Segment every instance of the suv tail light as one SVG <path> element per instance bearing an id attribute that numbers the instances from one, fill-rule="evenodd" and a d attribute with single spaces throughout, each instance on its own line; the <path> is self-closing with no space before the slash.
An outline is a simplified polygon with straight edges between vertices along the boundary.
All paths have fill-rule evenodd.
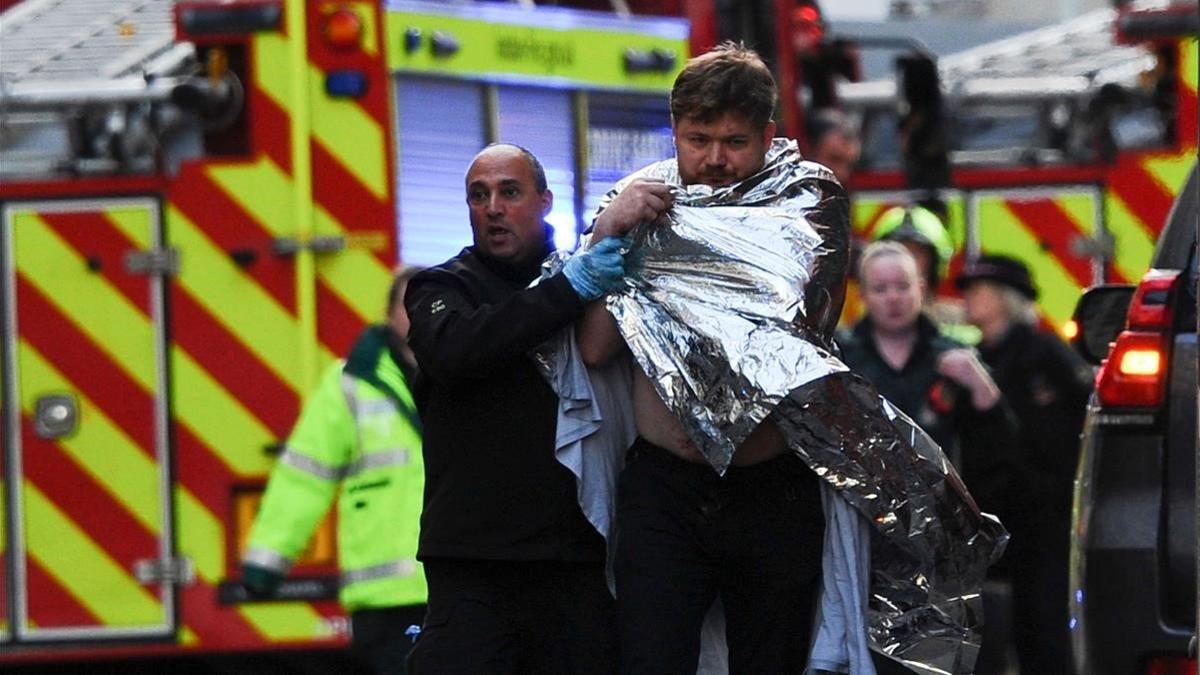
<path id="1" fill-rule="evenodd" d="M 1178 271 L 1150 270 L 1139 285 L 1130 304 L 1127 327 L 1117 338 L 1108 358 L 1103 363 L 1097 377 L 1097 395 L 1102 405 L 1112 407 L 1158 407 L 1163 399 L 1169 354 L 1169 337 L 1172 317 L 1169 296 L 1179 276 Z"/>
<path id="2" fill-rule="evenodd" d="M 1145 671 L 1146 675 L 1197 675 L 1197 660 L 1180 657 L 1158 657 L 1150 660 Z"/>

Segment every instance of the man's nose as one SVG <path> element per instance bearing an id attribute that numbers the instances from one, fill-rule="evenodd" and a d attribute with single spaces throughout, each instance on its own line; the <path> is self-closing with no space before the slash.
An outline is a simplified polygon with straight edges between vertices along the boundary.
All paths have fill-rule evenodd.
<path id="1" fill-rule="evenodd" d="M 499 195 L 493 194 L 488 200 L 486 205 L 488 216 L 498 216 L 503 214 L 503 201 Z"/>
<path id="2" fill-rule="evenodd" d="M 707 152 L 706 161 L 710 166 L 723 166 L 725 163 L 725 158 L 724 147 L 722 143 L 714 142 L 711 145 Z"/>

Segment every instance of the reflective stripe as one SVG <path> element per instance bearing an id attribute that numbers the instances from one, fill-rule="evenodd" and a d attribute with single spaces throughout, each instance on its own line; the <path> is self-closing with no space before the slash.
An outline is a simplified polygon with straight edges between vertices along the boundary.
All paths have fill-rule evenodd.
<path id="1" fill-rule="evenodd" d="M 370 416 L 389 415 L 387 416 L 395 415 L 398 411 L 396 404 L 389 398 L 376 399 L 356 402 L 357 412 L 359 419 Z"/>
<path id="2" fill-rule="evenodd" d="M 287 448 L 278 461 L 309 474 L 326 480 L 333 481 L 340 479 L 343 474 L 342 469 L 324 464 L 312 458 L 299 453 L 291 448 Z"/>
<path id="3" fill-rule="evenodd" d="M 345 477 L 350 477 L 367 470 L 401 464 L 407 464 L 410 460 L 408 451 L 404 449 L 388 449 L 364 455 L 347 467 L 344 474 Z"/>
<path id="4" fill-rule="evenodd" d="M 416 560 L 404 559 L 360 569 L 343 572 L 340 578 L 343 586 L 347 586 L 355 583 L 389 577 L 403 577 L 413 575 L 417 570 Z"/>
<path id="5" fill-rule="evenodd" d="M 261 567 L 273 570 L 282 573 L 286 573 L 291 566 L 291 561 L 280 554 L 272 550 L 256 547 L 249 547 L 243 555 L 243 563 L 251 563 Z"/>
<path id="6" fill-rule="evenodd" d="M 332 481 L 354 476 L 366 470 L 409 463 L 410 455 L 406 449 L 387 449 L 361 456 L 354 462 L 343 468 L 329 466 L 289 448 L 279 458 L 280 462 L 319 478 Z"/>
<path id="7" fill-rule="evenodd" d="M 343 374 L 341 380 L 342 391 L 345 398 L 352 417 L 357 420 L 359 416 L 359 402 L 357 394 L 357 379 L 349 375 Z"/>
<path id="8" fill-rule="evenodd" d="M 391 416 L 396 414 L 398 410 L 395 402 L 389 398 L 384 398 L 361 400 L 357 392 L 358 379 L 350 375 L 342 374 L 342 390 L 347 402 L 350 411 L 355 420 L 360 422 L 366 417 L 382 415 Z"/>

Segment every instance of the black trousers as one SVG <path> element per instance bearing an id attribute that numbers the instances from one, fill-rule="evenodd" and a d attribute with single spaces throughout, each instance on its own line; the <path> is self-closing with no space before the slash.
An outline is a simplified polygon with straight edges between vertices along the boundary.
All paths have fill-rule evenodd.
<path id="1" fill-rule="evenodd" d="M 1027 675 L 1039 673 L 1070 672 L 1072 662 L 1068 626 L 1068 589 L 1070 513 L 1049 511 L 1039 522 L 1014 527 L 1007 557 L 1011 558 L 1013 606 L 1013 635 L 1021 673 Z"/>
<path id="2" fill-rule="evenodd" d="M 352 650 L 361 661 L 370 667 L 378 675 L 404 675 L 406 658 L 412 645 L 412 639 L 405 633 L 410 626 L 420 624 L 425 612 L 425 606 L 408 606 L 404 607 L 377 608 L 356 610 L 351 614 L 352 636 Z"/>
<path id="3" fill-rule="evenodd" d="M 407 663 L 411 675 L 457 674 L 538 674 L 557 675 L 614 673 L 616 668 L 616 645 L 614 602 L 606 583 L 603 563 L 466 561 L 426 560 L 424 566 L 429 592 L 428 612 L 421 633 Z"/>
<path id="4" fill-rule="evenodd" d="M 617 553 L 615 563 L 621 672 L 663 675 L 696 673 L 703 617 L 719 592 L 724 605 L 731 674 L 802 673 L 806 666 L 815 600 L 820 578 L 824 520 L 816 476 L 792 454 L 749 467 L 729 469 L 723 478 L 708 466 L 691 463 L 639 439 L 619 480 Z"/>

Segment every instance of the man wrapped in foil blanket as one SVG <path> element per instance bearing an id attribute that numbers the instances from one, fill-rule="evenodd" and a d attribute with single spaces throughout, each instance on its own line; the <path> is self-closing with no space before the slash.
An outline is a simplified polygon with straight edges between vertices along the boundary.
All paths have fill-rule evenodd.
<path id="1" fill-rule="evenodd" d="M 971 673 L 979 643 L 980 589 L 988 565 L 1000 556 L 1007 536 L 997 520 L 980 512 L 941 450 L 912 422 L 837 359 L 830 337 L 840 311 L 848 261 L 849 226 L 845 193 L 827 168 L 802 160 L 794 142 L 773 138 L 775 125 L 737 107 L 746 96 L 711 91 L 722 67 L 760 72 L 739 47 L 728 46 L 692 60 L 676 82 L 671 105 L 678 158 L 653 164 L 620 182 L 602 203 L 591 242 L 624 236 L 625 277 L 619 288 L 591 306 L 576 328 L 578 347 L 565 339 L 539 350 L 538 358 L 563 402 L 559 426 L 584 409 L 592 429 L 602 429 L 603 405 L 591 407 L 588 385 L 563 390 L 584 361 L 611 400 L 611 381 L 596 372 L 631 354 L 631 393 L 616 418 L 633 417 L 636 435 L 615 489 L 613 448 L 622 448 L 633 432 L 575 434 L 559 445 L 559 458 L 579 476 L 583 510 L 614 546 L 619 642 L 623 672 L 686 672 L 697 667 L 702 619 L 718 596 L 724 608 L 729 665 L 734 672 L 875 672 L 865 646 L 921 673 Z M 589 470 L 589 441 L 606 436 L 607 459 Z M 701 147 L 715 143 L 731 148 L 731 159 Z M 811 608 L 819 592 L 821 610 L 814 631 Z"/>

